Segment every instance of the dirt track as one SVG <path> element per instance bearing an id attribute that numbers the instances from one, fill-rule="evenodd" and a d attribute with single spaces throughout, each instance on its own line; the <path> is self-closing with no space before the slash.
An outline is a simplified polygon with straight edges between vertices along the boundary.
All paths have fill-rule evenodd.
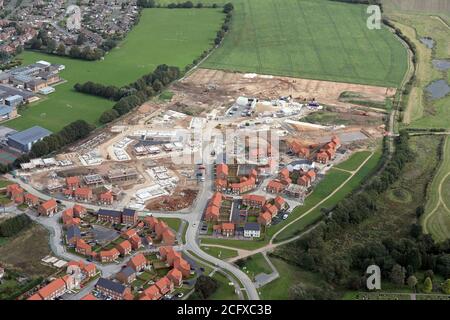
<path id="1" fill-rule="evenodd" d="M 252 96 L 256 96 L 261 99 L 271 99 L 283 96 L 291 95 L 296 99 L 301 100 L 314 98 L 325 104 L 329 104 L 341 106 L 348 106 L 348 103 L 340 102 L 338 99 L 342 92 L 348 91 L 360 93 L 370 100 L 381 101 L 395 94 L 396 89 L 392 88 L 325 81 L 305 79 L 251 74 L 235 73 L 217 70 L 203 69 L 199 69 L 182 81 L 180 85 L 186 90 L 208 90 L 208 94 L 213 100 L 216 92 L 219 97 L 225 91 L 228 96 L 236 96 L 241 95 Z"/>

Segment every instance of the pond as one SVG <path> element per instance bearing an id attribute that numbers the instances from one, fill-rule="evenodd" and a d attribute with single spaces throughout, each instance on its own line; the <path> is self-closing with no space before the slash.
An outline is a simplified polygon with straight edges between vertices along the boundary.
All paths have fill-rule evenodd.
<path id="1" fill-rule="evenodd" d="M 450 87 L 447 82 L 446 80 L 439 80 L 432 82 L 428 87 L 427 85 L 426 90 L 430 96 L 433 100 L 439 99 L 444 97 L 448 94 L 450 93 Z"/>
<path id="2" fill-rule="evenodd" d="M 434 47 L 435 43 L 435 42 L 432 38 L 428 37 L 424 37 L 420 38 L 420 40 L 427 48 L 432 49 Z"/>
<path id="3" fill-rule="evenodd" d="M 434 59 L 436 60 L 432 60 L 433 67 L 440 71 L 445 71 L 449 69 L 450 69 L 450 60 L 440 60 Z"/>

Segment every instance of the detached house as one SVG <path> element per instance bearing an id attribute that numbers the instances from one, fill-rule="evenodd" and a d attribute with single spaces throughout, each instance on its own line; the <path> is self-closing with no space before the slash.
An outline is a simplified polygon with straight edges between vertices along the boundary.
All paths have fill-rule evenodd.
<path id="1" fill-rule="evenodd" d="M 136 273 L 134 269 L 130 267 L 126 266 L 128 267 L 123 268 L 120 272 L 116 274 L 116 279 L 125 284 L 129 284 L 136 280 Z"/>
<path id="2" fill-rule="evenodd" d="M 131 243 L 127 240 L 124 241 L 120 243 L 116 246 L 117 249 L 120 253 L 123 256 L 127 255 L 131 253 L 132 249 Z"/>
<path id="3" fill-rule="evenodd" d="M 88 256 L 91 255 L 92 251 L 92 249 L 90 245 L 86 243 L 83 239 L 78 239 L 80 240 L 76 241 L 75 251 L 80 254 Z"/>
<path id="4" fill-rule="evenodd" d="M 53 198 L 42 203 L 38 206 L 38 213 L 43 216 L 53 216 L 57 211 L 57 203 Z"/>
<path id="5" fill-rule="evenodd" d="M 139 272 L 145 269 L 148 263 L 146 257 L 141 253 L 140 253 L 131 258 L 127 264 L 130 267 L 137 272 Z"/>
<path id="6" fill-rule="evenodd" d="M 92 200 L 93 196 L 93 193 L 91 189 L 86 187 L 82 187 L 84 188 L 78 188 L 74 190 L 73 194 L 76 200 L 81 201 L 88 201 Z"/>
<path id="7" fill-rule="evenodd" d="M 34 207 L 38 205 L 39 203 L 39 198 L 36 196 L 32 194 L 28 193 L 26 193 L 24 197 L 24 203 L 28 205 L 30 207 Z"/>

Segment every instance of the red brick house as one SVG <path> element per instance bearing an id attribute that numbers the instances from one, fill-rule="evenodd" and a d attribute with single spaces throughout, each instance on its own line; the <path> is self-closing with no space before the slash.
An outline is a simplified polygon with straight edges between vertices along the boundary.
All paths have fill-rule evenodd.
<path id="1" fill-rule="evenodd" d="M 226 180 L 228 178 L 229 170 L 228 165 L 224 164 L 217 164 L 216 167 L 216 178 L 218 179 L 222 179 Z"/>
<path id="2" fill-rule="evenodd" d="M 208 205 L 206 209 L 205 216 L 205 220 L 208 221 L 218 221 L 220 214 L 220 208 L 212 205 Z"/>
<path id="3" fill-rule="evenodd" d="M 26 193 L 24 197 L 24 202 L 30 207 L 34 207 L 38 205 L 39 203 L 39 198 L 36 196 L 32 194 L 28 193 Z"/>
<path id="4" fill-rule="evenodd" d="M 86 187 L 82 187 L 84 188 L 78 188 L 74 190 L 74 198 L 80 201 L 88 201 L 92 200 L 93 196 L 93 193 L 91 189 Z"/>
<path id="5" fill-rule="evenodd" d="M 165 245 L 172 245 L 174 244 L 176 240 L 176 236 L 174 232 L 172 230 L 168 229 L 166 229 L 162 234 L 162 243 Z"/>
<path id="6" fill-rule="evenodd" d="M 169 247 L 171 248 L 167 253 L 166 257 L 165 258 L 166 263 L 170 266 L 173 266 L 175 260 L 179 258 L 181 258 L 181 253 L 177 251 L 174 250 L 173 247 Z"/>
<path id="7" fill-rule="evenodd" d="M 182 283 L 183 276 L 180 270 L 176 269 L 177 268 L 173 268 L 168 272 L 167 276 L 174 285 L 174 286 L 179 287 L 183 284 Z"/>
<path id="8" fill-rule="evenodd" d="M 17 196 L 23 196 L 24 192 L 24 190 L 17 184 L 10 184 L 12 185 L 8 185 L 6 189 L 7 193 L 7 196 L 11 198 L 10 199 L 14 200 Z"/>
<path id="9" fill-rule="evenodd" d="M 281 181 L 277 180 L 272 180 L 267 184 L 266 191 L 270 193 L 281 193 L 285 190 L 286 186 L 285 184 L 281 183 Z"/>
<path id="10" fill-rule="evenodd" d="M 99 201 L 101 204 L 110 205 L 112 204 L 114 200 L 114 196 L 113 196 L 112 192 L 108 191 L 109 192 L 101 193 L 99 196 Z"/>
<path id="11" fill-rule="evenodd" d="M 158 239 L 161 239 L 162 237 L 163 232 L 167 229 L 168 229 L 168 225 L 163 221 L 159 221 L 156 225 L 155 227 L 155 231 Z"/>
<path id="12" fill-rule="evenodd" d="M 43 299 L 41 300 L 53 300 L 58 297 L 64 294 L 67 290 L 66 283 L 60 278 L 54 280 L 50 283 L 44 287 L 39 290 L 38 290 L 37 294 Z"/>
<path id="13" fill-rule="evenodd" d="M 260 214 L 257 220 L 259 224 L 266 226 L 271 224 L 272 218 L 271 214 L 269 212 L 265 212 Z"/>
<path id="14" fill-rule="evenodd" d="M 244 205 L 252 207 L 261 207 L 265 205 L 266 199 L 264 196 L 256 195 L 246 195 L 242 196 L 242 201 Z"/>
<path id="15" fill-rule="evenodd" d="M 150 229 L 150 230 L 154 231 L 156 226 L 159 222 L 160 221 L 156 218 L 152 216 L 148 216 L 144 218 L 144 222 Z"/>
<path id="16" fill-rule="evenodd" d="M 236 194 L 239 194 L 247 192 L 255 188 L 256 184 L 256 179 L 253 177 L 248 178 L 244 177 L 243 177 L 239 183 L 232 183 L 230 186 L 232 192 Z"/>
<path id="17" fill-rule="evenodd" d="M 162 246 L 160 247 L 159 248 L 159 253 L 161 260 L 165 261 L 169 252 L 173 251 L 173 247 L 169 246 Z"/>
<path id="18" fill-rule="evenodd" d="M 119 257 L 120 253 L 116 248 L 113 248 L 113 249 L 101 251 L 99 254 L 99 260 L 103 263 L 112 262 L 116 260 Z"/>
<path id="19" fill-rule="evenodd" d="M 174 290 L 174 285 L 167 276 L 165 276 L 157 281 L 155 284 L 162 296 L 163 295 L 170 293 Z"/>
<path id="20" fill-rule="evenodd" d="M 132 237 L 129 240 L 132 246 L 132 249 L 135 250 L 139 249 L 142 245 L 142 240 L 140 236 L 136 235 Z"/>
<path id="21" fill-rule="evenodd" d="M 148 262 L 145 256 L 141 253 L 142 254 L 138 254 L 131 258 L 127 264 L 129 266 L 135 270 L 137 272 L 139 272 L 145 269 L 147 265 Z"/>
<path id="22" fill-rule="evenodd" d="M 279 210 L 283 210 L 286 206 L 287 205 L 285 199 L 280 196 L 277 196 L 274 200 L 274 204 L 277 209 Z"/>
<path id="23" fill-rule="evenodd" d="M 131 253 L 132 249 L 131 243 L 127 240 L 125 240 L 117 245 L 116 248 L 120 253 L 123 256 L 127 255 Z"/>
<path id="24" fill-rule="evenodd" d="M 173 264 L 173 267 L 181 272 L 184 278 L 186 278 L 190 276 L 190 265 L 187 261 L 182 258 L 176 258 Z"/>
<path id="25" fill-rule="evenodd" d="M 133 228 L 132 228 L 130 229 L 129 229 L 123 233 L 123 236 L 128 239 L 129 239 L 137 235 L 137 231 Z"/>
<path id="26" fill-rule="evenodd" d="M 297 183 L 299 185 L 303 186 L 307 188 L 311 185 L 309 177 L 305 174 L 305 175 L 299 177 Z"/>
<path id="27" fill-rule="evenodd" d="M 116 274 L 116 279 L 125 284 L 129 284 L 136 280 L 136 274 L 135 270 L 128 266 L 124 268 L 121 271 Z"/>
<path id="28" fill-rule="evenodd" d="M 160 299 L 162 295 L 161 294 L 158 287 L 155 285 L 153 285 L 144 290 L 141 296 L 140 300 L 156 300 Z"/>
<path id="29" fill-rule="evenodd" d="M 66 185 L 68 189 L 75 190 L 75 189 L 80 187 L 80 179 L 76 176 L 66 177 Z"/>
<path id="30" fill-rule="evenodd" d="M 90 245 L 86 243 L 83 239 L 80 239 L 76 241 L 75 250 L 78 254 L 86 255 L 87 256 L 91 255 L 92 251 L 92 249 Z"/>
<path id="31" fill-rule="evenodd" d="M 42 203 L 38 206 L 38 212 L 40 215 L 47 216 L 53 216 L 57 211 L 57 203 L 53 198 Z"/>
<path id="32" fill-rule="evenodd" d="M 75 204 L 73 208 L 73 213 L 75 217 L 83 218 L 87 213 L 87 209 L 84 207 L 78 204 Z"/>
<path id="33" fill-rule="evenodd" d="M 276 206 L 269 203 L 267 203 L 263 208 L 263 209 L 265 212 L 269 212 L 271 214 L 272 218 L 278 214 L 278 208 Z"/>

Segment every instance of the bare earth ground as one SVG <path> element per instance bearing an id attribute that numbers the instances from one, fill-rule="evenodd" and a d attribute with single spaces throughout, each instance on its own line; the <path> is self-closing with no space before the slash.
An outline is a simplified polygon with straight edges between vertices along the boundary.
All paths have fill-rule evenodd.
<path id="1" fill-rule="evenodd" d="M 40 225 L 33 224 L 31 228 L 22 232 L 13 239 L 0 247 L 0 262 L 4 264 L 13 266 L 29 276 L 46 276 L 52 274 L 56 270 L 42 264 L 40 260 L 51 253 L 48 244 L 48 232 Z"/>
<path id="2" fill-rule="evenodd" d="M 199 99 L 201 104 L 217 105 L 219 101 L 233 101 L 238 95 L 247 96 L 253 96 L 263 99 L 273 99 L 282 96 L 292 95 L 294 99 L 301 100 L 309 100 L 314 98 L 324 104 L 340 106 L 349 106 L 349 104 L 339 101 L 339 97 L 342 92 L 348 91 L 360 93 L 370 100 L 381 101 L 395 94 L 396 88 L 391 88 L 325 81 L 295 78 L 226 72 L 220 70 L 202 69 L 200 68 L 186 78 L 172 86 L 171 90 L 175 93 L 174 101 L 187 101 L 192 97 L 193 102 Z"/>

